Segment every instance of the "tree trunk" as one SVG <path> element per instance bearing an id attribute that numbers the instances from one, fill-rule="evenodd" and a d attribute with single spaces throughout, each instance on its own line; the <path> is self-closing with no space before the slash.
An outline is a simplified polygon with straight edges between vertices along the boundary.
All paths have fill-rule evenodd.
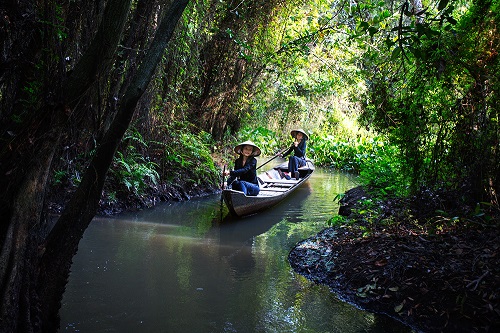
<path id="1" fill-rule="evenodd" d="M 137 102 L 146 88 L 188 0 L 175 1 L 162 22 L 146 60 L 142 65 L 121 102 L 120 108 L 89 167 L 78 189 L 60 218 L 51 230 L 52 225 L 43 214 L 45 191 L 53 157 L 61 135 L 69 126 L 67 119 L 80 97 L 99 77 L 108 75 L 110 67 L 126 21 L 131 1 L 109 0 L 99 31 L 85 54 L 63 86 L 59 106 L 45 106 L 43 111 L 34 113 L 41 119 L 31 121 L 37 132 L 19 136 L 7 146 L 2 147 L 2 152 L 11 151 L 19 157 L 24 167 L 11 169 L 6 163 L 2 163 L 2 184 L 9 183 L 14 185 L 4 189 L 9 195 L 2 196 L 2 224 L 0 228 L 0 296 L 1 332 L 55 332 L 59 326 L 58 311 L 69 273 L 72 257 L 76 253 L 79 241 L 95 213 L 100 198 L 105 175 L 110 165 L 115 151 L 133 115 Z M 10 174 L 22 169 L 22 173 L 15 177 Z"/>
<path id="2" fill-rule="evenodd" d="M 39 149 L 33 160 L 36 161 L 24 176 L 22 181 L 19 185 L 17 195 L 13 200 L 13 205 L 11 209 L 11 216 L 1 249 L 0 259 L 2 276 L 1 283 L 1 297 L 2 295 L 0 332 L 33 332 L 33 314 L 32 303 L 35 292 L 35 278 L 37 270 L 37 256 L 38 252 L 36 244 L 40 243 L 44 229 L 43 217 L 42 215 L 45 189 L 51 164 L 59 134 L 53 131 L 51 135 L 47 135 L 47 139 Z"/>
<path id="3" fill-rule="evenodd" d="M 45 327 L 43 331 L 52 332 L 59 326 L 59 320 L 57 314 L 70 270 L 72 257 L 77 251 L 79 242 L 97 210 L 106 174 L 111 164 L 115 152 L 134 114 L 138 101 L 146 89 L 173 33 L 176 25 L 184 10 L 189 0 L 178 0 L 173 3 L 160 25 L 148 53 L 124 95 L 117 114 L 97 150 L 83 178 L 81 183 L 48 237 L 42 259 L 39 283 L 42 303 L 51 305 L 42 309 L 42 316 Z M 53 322 L 57 322 L 57 326 L 53 326 Z"/>

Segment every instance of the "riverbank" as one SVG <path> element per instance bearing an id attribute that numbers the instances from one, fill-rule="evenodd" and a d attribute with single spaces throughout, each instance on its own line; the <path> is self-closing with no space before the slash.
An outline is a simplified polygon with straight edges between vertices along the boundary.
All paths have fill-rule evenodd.
<path id="1" fill-rule="evenodd" d="M 96 215 L 101 216 L 110 216 L 129 211 L 137 211 L 150 208 L 161 202 L 189 200 L 196 197 L 200 197 L 218 192 L 220 189 L 208 183 L 198 185 L 191 182 L 186 182 L 179 178 L 175 181 L 157 184 L 149 183 L 149 186 L 139 195 L 129 191 L 125 191 L 113 182 L 107 182 L 102 194 L 98 210 Z M 50 191 L 49 212 L 53 214 L 60 214 L 65 206 L 75 188 L 72 186 L 54 188 Z"/>
<path id="2" fill-rule="evenodd" d="M 218 176 L 208 170 L 204 174 L 198 169 L 180 169 L 178 165 L 172 166 L 164 163 L 161 154 L 153 154 L 146 158 L 159 167 L 157 171 L 160 175 L 159 180 L 154 181 L 149 177 L 141 177 L 141 186 L 137 189 L 126 186 L 124 179 L 117 178 L 116 173 L 109 172 L 105 182 L 96 215 L 101 216 L 110 216 L 129 211 L 137 211 L 150 208 L 161 202 L 189 200 L 193 198 L 212 194 L 220 191 L 220 180 L 213 180 Z M 52 184 L 48 192 L 48 209 L 51 214 L 60 214 L 78 186 L 70 176 Z M 212 156 L 216 166 L 222 170 L 223 160 L 217 153 Z"/>
<path id="3" fill-rule="evenodd" d="M 402 322 L 420 332 L 498 332 L 500 328 L 499 292 L 500 288 L 500 238 L 498 220 L 479 223 L 476 219 L 453 222 L 453 218 L 446 218 L 449 223 L 439 223 L 439 230 L 431 230 L 422 221 L 429 218 L 427 209 L 415 209 L 415 202 L 393 200 L 382 203 L 384 213 L 374 223 L 355 212 L 356 203 L 367 194 L 357 188 L 347 192 L 343 201 L 348 204 L 341 209 L 349 217 L 343 225 L 326 229 L 316 235 L 297 244 L 289 253 L 289 261 L 294 270 L 314 282 L 327 285 L 344 300 L 371 312 L 382 313 Z M 392 223 L 383 223 L 390 219 Z"/>

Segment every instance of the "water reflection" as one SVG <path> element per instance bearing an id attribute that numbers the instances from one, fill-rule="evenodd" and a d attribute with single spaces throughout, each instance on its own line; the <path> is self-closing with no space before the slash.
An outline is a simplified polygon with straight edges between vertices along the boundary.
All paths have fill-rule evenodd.
<path id="1" fill-rule="evenodd" d="M 96 218 L 86 232 L 74 261 L 61 312 L 62 324 L 61 331 L 77 332 L 402 332 L 409 331 L 393 323 L 380 325 L 379 317 L 366 313 L 338 300 L 326 287 L 315 285 L 293 272 L 287 262 L 288 252 L 295 243 L 318 232 L 339 208 L 332 199 L 354 185 L 346 175 L 325 172 L 319 168 L 305 185 L 272 209 L 241 219 L 234 219 L 227 214 L 227 210 L 219 211 L 220 196 L 216 195 L 187 202 L 163 204 L 146 211 L 121 215 L 115 218 Z"/>

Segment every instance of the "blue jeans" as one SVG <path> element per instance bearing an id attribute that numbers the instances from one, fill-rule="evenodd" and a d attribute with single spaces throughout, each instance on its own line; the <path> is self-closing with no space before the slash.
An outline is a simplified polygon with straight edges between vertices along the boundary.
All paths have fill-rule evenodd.
<path id="1" fill-rule="evenodd" d="M 298 171 L 298 168 L 306 165 L 306 162 L 304 158 L 300 158 L 295 156 L 290 156 L 289 159 L 288 167 L 288 171 L 291 172 L 292 177 L 293 177 L 294 173 Z"/>
<path id="2" fill-rule="evenodd" d="M 259 186 L 249 182 L 235 180 L 232 185 L 232 189 L 235 190 L 243 192 L 245 195 L 254 196 L 258 195 L 260 191 L 260 187 Z"/>

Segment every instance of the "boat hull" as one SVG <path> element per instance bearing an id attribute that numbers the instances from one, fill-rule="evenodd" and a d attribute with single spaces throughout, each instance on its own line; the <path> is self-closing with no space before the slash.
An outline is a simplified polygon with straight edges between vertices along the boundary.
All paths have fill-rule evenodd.
<path id="1" fill-rule="evenodd" d="M 251 215 L 276 205 L 292 193 L 302 184 L 308 180 L 314 170 L 314 165 L 308 159 L 306 166 L 299 169 L 301 177 L 298 181 L 294 179 L 287 180 L 278 176 L 278 169 L 286 171 L 287 165 L 283 164 L 273 169 L 274 171 L 265 172 L 259 175 L 261 183 L 261 190 L 258 196 L 246 196 L 243 192 L 230 189 L 223 190 L 223 198 L 231 214 L 236 217 L 241 217 Z"/>

